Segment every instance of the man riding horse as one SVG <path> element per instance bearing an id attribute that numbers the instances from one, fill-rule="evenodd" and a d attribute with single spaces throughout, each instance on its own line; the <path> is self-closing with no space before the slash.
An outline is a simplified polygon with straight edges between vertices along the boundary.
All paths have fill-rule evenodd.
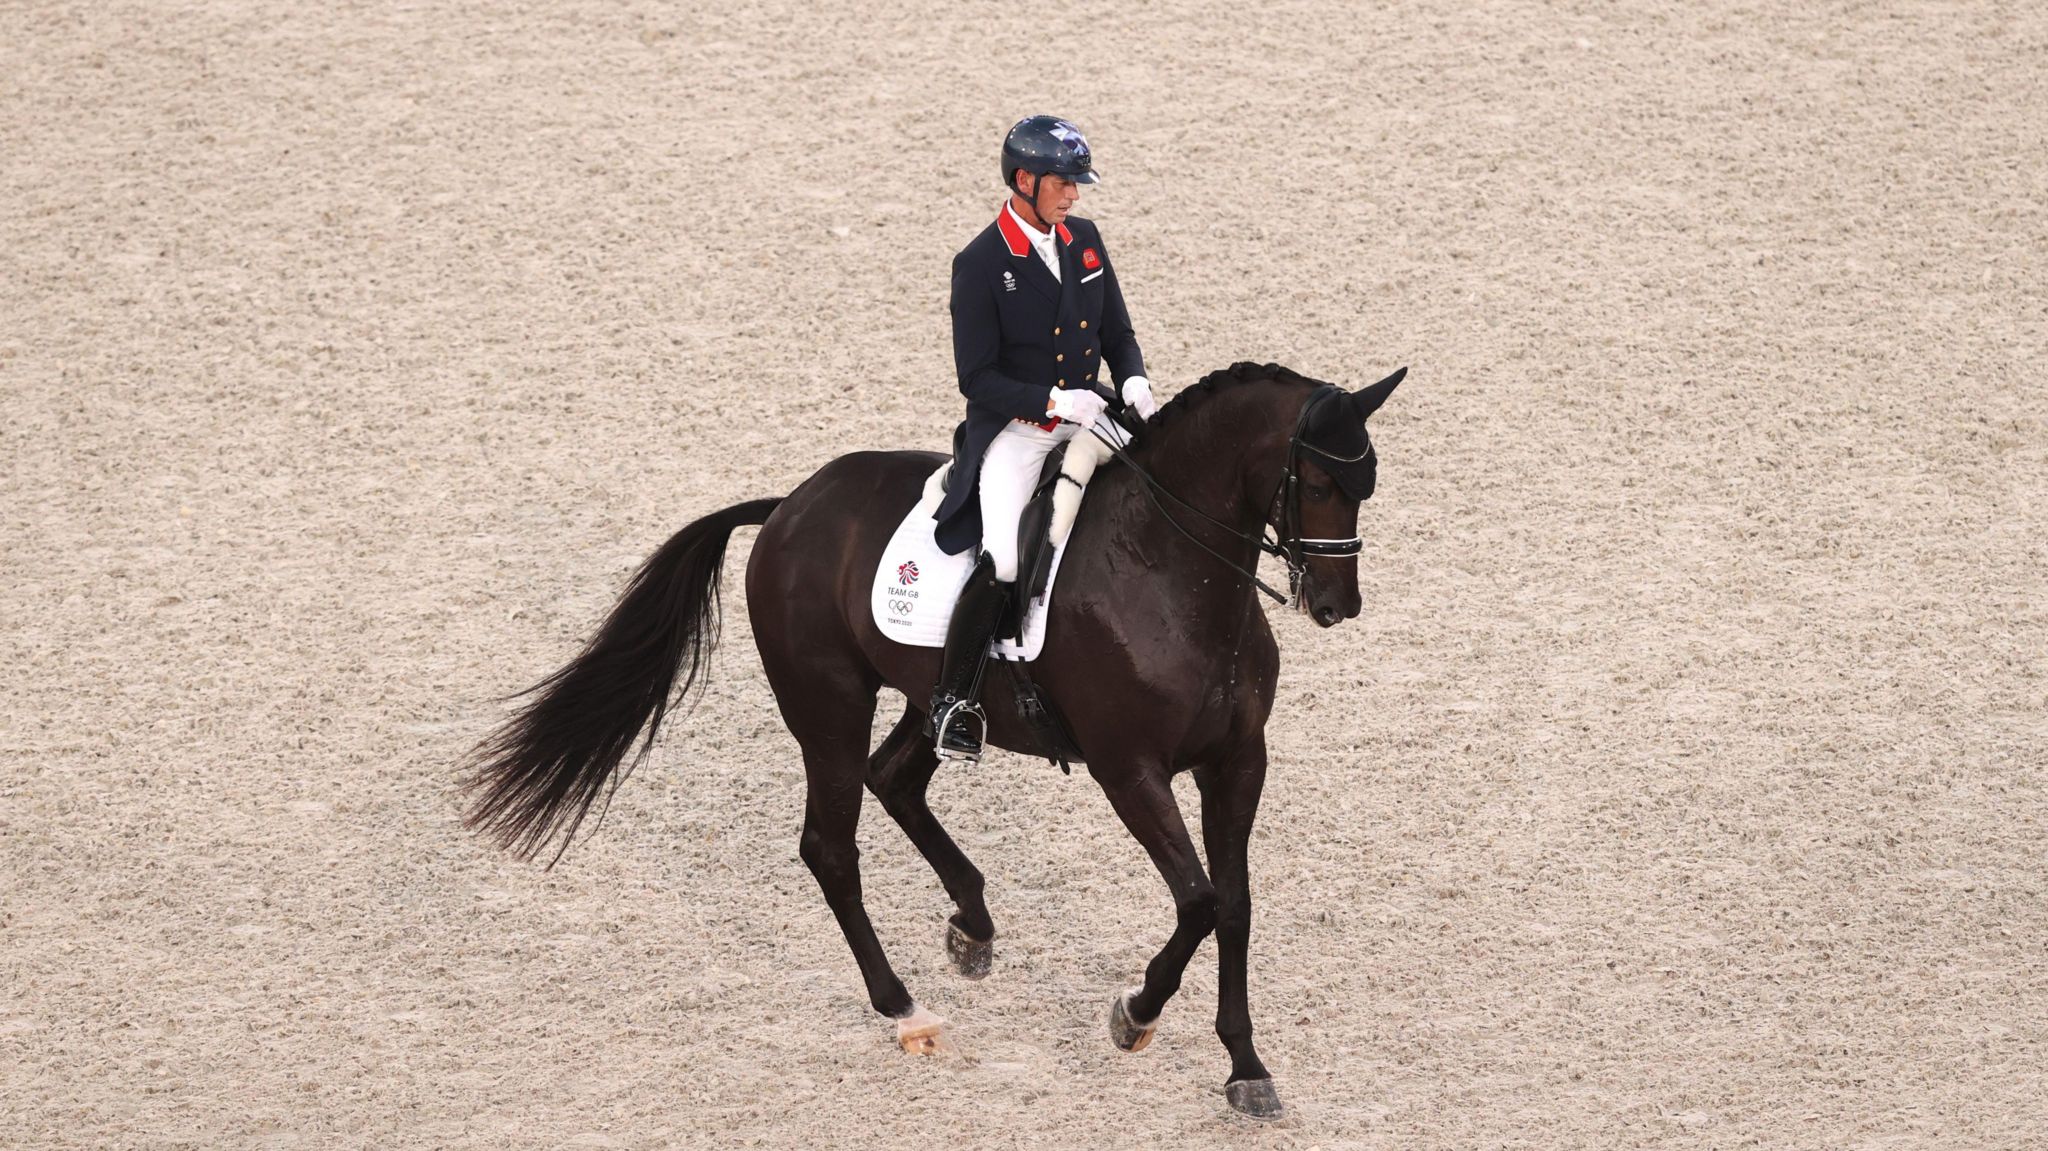
<path id="1" fill-rule="evenodd" d="M 966 417 L 955 433 L 956 462 L 945 498 L 935 514 L 937 543 L 950 555 L 980 544 L 983 549 L 953 612 L 929 714 L 940 757 L 975 761 L 980 758 L 986 724 L 976 691 L 994 633 L 1014 591 L 1019 559 L 1018 521 L 1049 451 L 1096 423 L 1111 403 L 1096 390 L 1103 375 L 1122 382 L 1113 395 L 1142 419 L 1152 416 L 1155 403 L 1113 266 L 1094 222 L 1070 215 L 1082 185 L 1099 182 L 1088 144 L 1077 127 L 1057 117 L 1036 115 L 1016 123 L 1003 141 L 1002 174 L 1009 197 L 995 218 L 953 261 L 950 307 L 959 390 L 967 397 Z"/>
<path id="2" fill-rule="evenodd" d="M 523 856 L 570 843 L 584 819 L 649 752 L 673 706 L 699 688 L 720 627 L 720 580 L 728 541 L 739 527 L 760 526 L 745 568 L 749 616 L 761 667 L 804 764 L 804 818 L 797 848 L 842 930 L 875 1012 L 890 1020 L 904 1051 L 935 1050 L 945 1021 L 918 1002 L 893 967 L 863 902 L 857 825 L 870 792 L 930 864 L 955 909 L 945 922 L 945 952 L 965 979 L 990 975 L 997 930 L 982 875 L 930 808 L 926 789 L 941 763 L 914 702 L 937 685 L 940 744 L 970 757 L 983 740 L 1018 751 L 1035 741 L 1022 701 L 989 700 L 985 736 L 973 682 L 1018 567 L 1017 508 L 1050 447 L 1088 428 L 1112 403 L 1151 413 L 1150 387 L 1098 232 L 1069 216 L 1075 184 L 1093 178 L 1085 143 L 1065 122 L 1033 117 L 1012 131 L 1003 162 L 1011 199 L 997 223 L 956 260 L 952 299 L 961 388 L 970 400 L 935 533 L 955 555 L 980 541 L 988 551 L 955 616 L 945 653 L 895 640 L 872 617 L 870 585 L 898 525 L 915 510 L 944 456 L 924 451 L 852 452 L 830 461 L 787 495 L 755 499 L 708 513 L 680 528 L 647 559 L 582 652 L 536 686 L 519 711 L 479 744 L 472 763 L 470 824 Z M 1108 1011 L 1108 1035 L 1125 1052 L 1146 1047 L 1196 950 L 1213 934 L 1217 957 L 1215 1030 L 1230 1058 L 1225 1100 L 1240 1113 L 1270 1120 L 1285 1111 L 1254 1041 L 1248 982 L 1252 905 L 1248 850 L 1268 767 L 1265 731 L 1276 694 L 1280 652 L 1256 597 L 1264 593 L 1327 628 L 1359 615 L 1360 507 L 1375 491 L 1378 459 L 1365 423 L 1401 382 L 1405 369 L 1352 393 L 1277 365 L 1241 362 L 1189 383 L 1090 482 L 1094 512 L 1074 519 L 1033 680 L 1065 719 L 1080 761 L 1159 872 L 1173 901 L 1174 931 Z M 1202 848 L 1198 853 L 1171 783 L 1190 773 L 1201 795 Z M 870 744 L 878 693 L 887 687 L 907 700 L 900 718 L 878 747 Z M 1258 577 L 1261 553 L 1286 565 L 1285 592 Z M 1113 400 L 1094 392 L 1105 372 L 1123 385 Z"/>

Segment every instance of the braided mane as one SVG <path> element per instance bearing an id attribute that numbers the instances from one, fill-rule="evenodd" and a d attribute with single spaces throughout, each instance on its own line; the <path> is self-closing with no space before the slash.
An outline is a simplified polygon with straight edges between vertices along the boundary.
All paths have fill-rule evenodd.
<path id="1" fill-rule="evenodd" d="M 1254 382 L 1303 383 L 1314 385 L 1319 383 L 1276 363 L 1259 364 L 1247 360 L 1210 373 L 1178 393 L 1169 401 L 1161 406 L 1147 422 L 1147 429 L 1157 429 L 1202 404 L 1219 390 Z"/>

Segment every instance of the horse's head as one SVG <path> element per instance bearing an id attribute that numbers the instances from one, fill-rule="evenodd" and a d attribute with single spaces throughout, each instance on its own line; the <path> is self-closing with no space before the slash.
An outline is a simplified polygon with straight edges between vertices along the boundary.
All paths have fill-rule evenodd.
<path id="1" fill-rule="evenodd" d="M 1404 378 L 1406 368 L 1354 393 L 1309 379 L 1279 365 L 1242 362 L 1202 378 L 1161 407 L 1133 449 L 1139 474 L 1183 509 L 1179 516 L 1154 497 L 1162 531 L 1177 531 L 1213 557 L 1256 579 L 1253 572 L 1189 534 L 1188 523 L 1201 521 L 1236 532 L 1247 545 L 1257 541 L 1260 531 L 1277 532 L 1293 583 L 1294 603 L 1324 627 L 1358 615 L 1361 607 L 1356 568 L 1358 506 L 1373 493 L 1377 463 L 1365 423 Z M 1200 507 L 1216 508 L 1235 522 L 1226 523 Z"/>
<path id="2" fill-rule="evenodd" d="M 1306 397 L 1290 438 L 1288 461 L 1293 483 L 1283 478 L 1271 516 L 1291 565 L 1301 565 L 1298 605 L 1323 628 L 1358 615 L 1362 605 L 1357 576 L 1359 506 L 1372 495 L 1376 481 L 1376 455 L 1365 423 L 1404 378 L 1405 368 L 1372 385 L 1351 393 L 1325 384 Z"/>

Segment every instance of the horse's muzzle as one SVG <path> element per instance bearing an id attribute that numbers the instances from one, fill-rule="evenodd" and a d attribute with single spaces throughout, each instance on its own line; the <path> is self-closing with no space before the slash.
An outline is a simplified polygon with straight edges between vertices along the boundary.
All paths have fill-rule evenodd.
<path id="1" fill-rule="evenodd" d="M 1319 627 L 1328 628 L 1359 615 L 1362 607 L 1362 598 L 1355 588 L 1333 589 L 1325 594 L 1311 578 L 1304 590 L 1304 608 Z"/>

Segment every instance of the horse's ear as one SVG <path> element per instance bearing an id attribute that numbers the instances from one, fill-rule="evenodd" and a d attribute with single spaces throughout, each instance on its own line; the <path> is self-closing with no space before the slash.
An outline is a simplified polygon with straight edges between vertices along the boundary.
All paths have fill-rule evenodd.
<path id="1" fill-rule="evenodd" d="M 1379 409 L 1405 376 L 1408 369 L 1404 366 L 1377 383 L 1361 389 L 1350 396 L 1350 401 L 1356 414 L 1363 420 Z"/>

